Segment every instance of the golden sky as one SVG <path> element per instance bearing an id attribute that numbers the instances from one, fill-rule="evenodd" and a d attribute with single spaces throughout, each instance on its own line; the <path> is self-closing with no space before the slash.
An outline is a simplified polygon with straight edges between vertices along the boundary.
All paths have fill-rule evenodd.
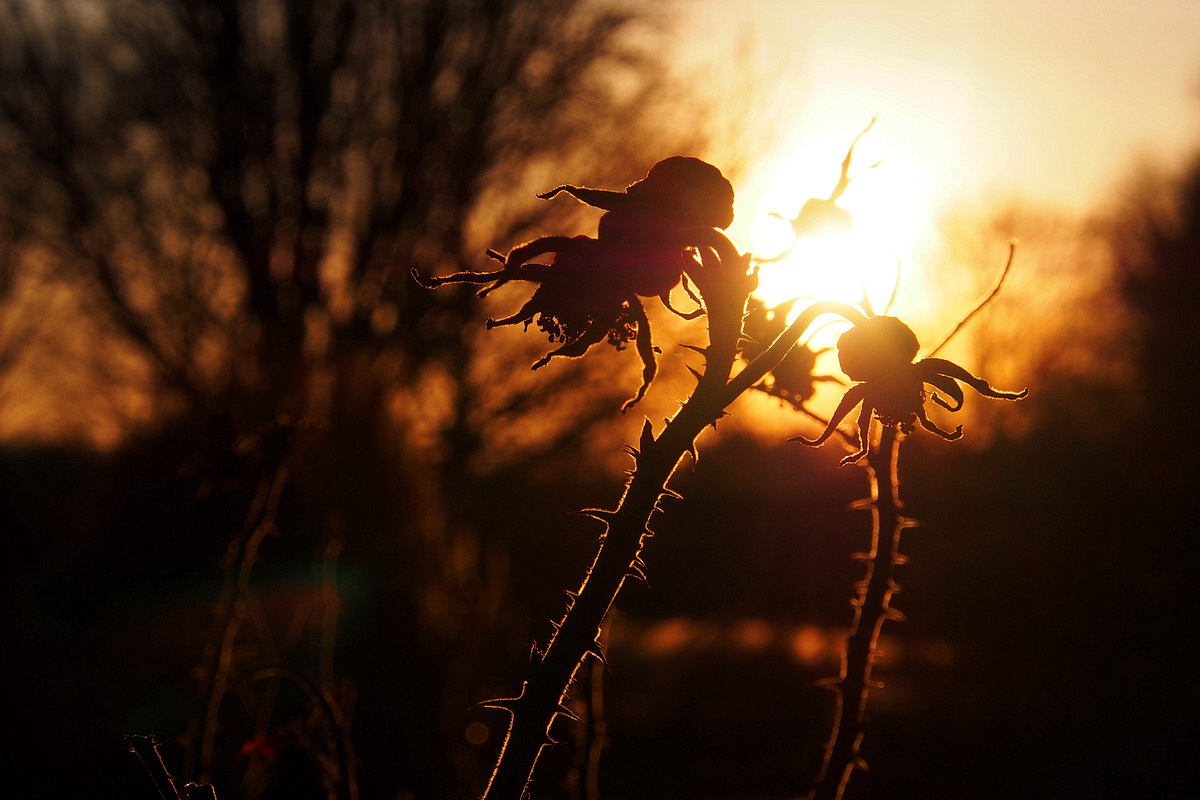
<path id="1" fill-rule="evenodd" d="M 760 256 L 779 252 L 791 239 L 789 226 L 768 213 L 794 216 L 807 197 L 829 197 L 848 146 L 874 116 L 878 121 L 856 146 L 848 188 L 839 203 L 854 215 L 853 239 L 814 243 L 811 249 L 761 271 L 761 295 L 771 303 L 804 291 L 854 302 L 865 286 L 877 309 L 886 302 L 898 274 L 902 283 L 895 313 L 911 321 L 925 345 L 937 342 L 987 290 L 1004 264 L 1009 235 L 1021 238 L 1014 273 L 988 319 L 956 341 L 957 351 L 973 369 L 985 363 L 972 345 L 975 328 L 989 324 L 1021 330 L 1040 323 L 1038 304 L 1093 310 L 1102 297 L 1107 261 L 1074 228 L 1081 216 L 1100 210 L 1139 167 L 1149 165 L 1171 171 L 1200 150 L 1200 0 L 954 0 L 813 2 L 708 0 L 682 4 L 679 69 L 709 76 L 718 108 L 749 108 L 726 151 L 742 154 L 733 237 Z M 979 251 L 954 252 L 939 221 L 948 215 L 978 228 Z M 1016 367 L 989 360 L 994 380 L 1019 383 L 1041 356 L 1033 346 Z M 986 227 L 987 210 L 1025 209 L 1027 215 L 1009 234 Z M 1111 331 L 1090 330 L 1078 338 L 1107 348 Z M 831 328 L 818 343 L 831 345 L 839 331 Z M 1062 331 L 1045 329 L 1046 340 L 1061 338 Z M 721 163 L 720 142 L 711 155 Z"/>
<path id="2" fill-rule="evenodd" d="M 687 5 L 684 41 L 691 56 L 712 64 L 750 43 L 752 67 L 773 84 L 776 101 L 794 116 L 782 149 L 794 151 L 806 142 L 847 141 L 876 113 L 881 117 L 874 138 L 888 157 L 923 175 L 924 193 L 935 206 L 987 193 L 1056 204 L 1077 210 L 1090 207 L 1139 161 L 1170 164 L 1200 143 L 1200 3 L 1195 0 L 953 0 L 817 2 L 710 0 Z"/>

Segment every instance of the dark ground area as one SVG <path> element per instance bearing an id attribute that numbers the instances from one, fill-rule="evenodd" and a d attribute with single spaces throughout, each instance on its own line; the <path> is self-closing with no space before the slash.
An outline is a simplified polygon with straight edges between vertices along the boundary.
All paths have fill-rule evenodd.
<path id="1" fill-rule="evenodd" d="M 907 442 L 903 467 L 909 511 L 924 524 L 906 534 L 898 606 L 909 619 L 887 627 L 864 750 L 872 769 L 852 783 L 852 798 L 1192 797 L 1200 787 L 1200 772 L 1192 755 L 1199 699 L 1190 677 L 1196 547 L 1183 522 L 1184 496 L 1145 484 L 1152 476 L 1122 447 L 1026 438 L 976 452 L 919 437 Z M 600 782 L 606 797 L 786 797 L 799 795 L 817 763 L 832 696 L 814 683 L 836 671 L 837 630 L 850 620 L 849 597 L 859 566 L 849 558 L 865 537 L 866 515 L 844 511 L 866 485 L 860 469 L 831 470 L 830 455 L 730 440 L 718 446 L 678 483 L 687 501 L 670 507 L 647 554 L 653 588 L 628 586 L 610 636 L 610 672 L 603 677 L 609 744 Z M 156 731 L 172 759 L 197 703 L 194 671 L 210 633 L 223 535 L 236 509 L 194 500 L 185 481 L 158 459 L 31 450 L 4 454 L 6 558 L 3 636 L 6 709 L 18 742 L 5 751 L 6 794 L 15 797 L 153 797 L 152 789 L 121 741 L 124 734 Z M 388 607 L 388 563 L 361 559 L 349 548 L 339 574 L 346 605 L 341 671 L 358 684 L 360 712 L 355 719 L 366 797 L 407 775 L 419 787 L 421 767 L 411 756 L 435 747 L 419 730 L 447 717 L 440 701 L 410 687 L 446 687 L 447 643 L 404 638 L 405 616 Z M 557 611 L 557 590 L 577 580 L 587 546 L 564 547 L 561 535 L 537 531 L 517 552 L 524 561 L 509 602 L 513 643 Z M 313 588 L 303 549 L 279 545 L 262 567 L 262 597 L 287 607 Z M 560 514 L 598 487 L 574 486 L 530 514 Z M 496 690 L 520 668 L 520 657 L 490 673 Z M 490 756 L 493 738 L 458 767 L 479 770 Z M 450 718 L 495 721 L 455 709 Z"/>

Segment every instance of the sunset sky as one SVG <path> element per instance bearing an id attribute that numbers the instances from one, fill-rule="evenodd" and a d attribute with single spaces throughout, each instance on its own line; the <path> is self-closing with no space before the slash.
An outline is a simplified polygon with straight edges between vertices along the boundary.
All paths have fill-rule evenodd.
<path id="1" fill-rule="evenodd" d="M 944 276 L 945 216 L 975 215 L 980 233 L 989 214 L 1004 208 L 1038 209 L 1041 220 L 1078 218 L 1107 209 L 1138 170 L 1147 167 L 1175 173 L 1200 147 L 1200 3 L 1189 0 L 1097 0 L 1016 0 L 1000 4 L 973 0 L 867 1 L 840 3 L 710 1 L 684 5 L 677 68 L 710 84 L 716 108 L 742 109 L 725 150 L 741 166 L 733 235 L 757 255 L 777 254 L 792 241 L 790 226 L 769 214 L 795 215 L 806 198 L 830 196 L 849 145 L 874 117 L 878 120 L 856 146 L 848 188 L 839 203 L 854 216 L 853 241 L 817 242 L 763 274 L 759 294 L 771 303 L 804 293 L 857 301 L 865 284 L 874 304 L 884 304 L 902 267 L 899 315 L 927 319 L 930 331 L 950 325 L 986 286 L 967 285 L 960 296 L 932 296 L 963 276 Z M 1071 293 L 1096 275 L 1096 262 L 1075 258 L 1058 280 L 1059 302 L 1079 305 Z M 1021 229 L 1011 233 L 1024 241 L 1018 271 L 1035 280 L 1038 246 L 1049 246 L 1048 232 Z M 1003 237 L 987 248 L 988 264 L 957 264 L 954 270 L 1000 271 L 1008 241 Z M 811 283 L 822 276 L 841 277 L 841 286 Z M 1065 241 L 1074 234 L 1059 226 L 1052 235 Z M 712 154 L 718 162 L 725 158 L 719 143 Z"/>
<path id="2" fill-rule="evenodd" d="M 813 3 L 772 0 L 747 4 L 712 0 L 689 9 L 687 49 L 711 65 L 722 47 L 731 59 L 739 46 L 752 45 L 751 65 L 766 79 L 779 81 L 771 90 L 779 106 L 794 115 L 779 150 L 794 155 L 805 146 L 839 148 L 876 113 L 881 118 L 873 137 L 863 142 L 921 174 L 931 203 L 1000 193 L 1077 208 L 1090 207 L 1138 162 L 1171 163 L 1194 148 L 1200 131 L 1200 6 L 1193 0 L 1094 0 L 1015 0 L 999 4 L 976 0 L 862 1 L 842 3 Z"/>

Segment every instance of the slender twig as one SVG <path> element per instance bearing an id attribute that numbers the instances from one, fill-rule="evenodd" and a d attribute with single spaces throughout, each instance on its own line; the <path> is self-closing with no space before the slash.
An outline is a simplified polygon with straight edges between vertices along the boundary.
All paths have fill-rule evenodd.
<path id="1" fill-rule="evenodd" d="M 898 298 L 903 276 L 903 262 L 898 255 L 896 259 L 897 266 L 896 277 L 894 281 L 891 293 L 883 311 L 884 314 L 889 314 L 894 306 Z"/>
<path id="2" fill-rule="evenodd" d="M 221 564 L 224 576 L 212 638 L 205 651 L 204 662 L 200 671 L 200 699 L 202 707 L 191 727 L 185 775 L 199 775 L 200 781 L 211 782 L 219 722 L 236 661 L 235 654 L 244 623 L 256 627 L 267 662 L 278 661 L 267 625 L 252 585 L 253 570 L 258 558 L 258 549 L 267 535 L 279 532 L 275 520 L 294 465 L 301 455 L 306 437 L 315 427 L 310 423 L 281 422 L 277 428 L 267 430 L 266 440 L 258 443 L 267 459 L 260 473 L 258 485 L 240 530 L 230 543 Z M 259 729 L 270 715 L 270 695 L 259 708 Z"/>
<path id="3" fill-rule="evenodd" d="M 257 490 L 245 517 L 241 531 L 230 543 L 223 562 L 224 582 L 217 605 L 217 618 L 212 638 L 205 651 L 205 661 L 200 671 L 200 695 L 204 711 L 193 722 L 185 774 L 208 775 L 211 768 L 217 716 L 232 656 L 232 645 L 241 622 L 236 608 L 239 589 L 238 576 L 241 572 L 239 565 L 244 556 L 247 542 L 261 526 L 271 495 L 272 479 L 265 475 L 260 478 Z"/>
<path id="4" fill-rule="evenodd" d="M 825 765 L 810 797 L 814 800 L 840 800 L 854 768 L 864 766 L 859 751 L 863 735 L 868 692 L 873 686 L 871 674 L 879 634 L 885 620 L 901 618 L 890 606 L 891 597 L 898 589 L 895 579 L 895 567 L 904 561 L 898 550 L 901 531 L 914 523 L 901 515 L 901 504 L 898 497 L 898 473 L 899 434 L 894 426 L 882 426 L 880 441 L 868 456 L 871 496 L 861 506 L 872 510 L 872 529 L 869 551 L 861 556 L 866 564 L 866 573 L 855 602 L 855 618 L 844 656 L 841 675 L 833 687 L 837 694 L 835 720 L 825 758 Z"/>
<path id="5" fill-rule="evenodd" d="M 247 524 L 258 518 L 252 528 L 248 526 L 243 536 L 231 543 L 226 570 L 226 583 L 220 608 L 221 618 L 211 660 L 206 670 L 205 709 L 198 739 L 199 768 L 202 781 L 210 780 L 219 718 L 234 660 L 234 652 L 241 626 L 247 615 L 252 569 L 257 560 L 258 548 L 265 536 L 275 529 L 275 517 L 282 491 L 288 480 L 289 469 L 281 464 L 272 475 L 263 477 L 258 494 L 247 516 Z"/>
<path id="6" fill-rule="evenodd" d="M 947 345 L 965 326 L 975 316 L 999 294 L 1009 274 L 1014 263 L 1018 240 L 1014 238 L 1010 242 L 1010 248 L 1008 258 L 1002 271 L 991 291 L 974 306 L 967 314 L 963 316 L 953 329 L 940 343 L 927 353 L 925 357 L 933 357 Z"/>
<path id="7" fill-rule="evenodd" d="M 334 759 L 320 758 L 320 763 L 328 778 L 335 788 L 337 800 L 358 800 L 358 791 L 356 769 L 356 758 L 349 734 L 349 727 L 339 703 L 311 680 L 294 669 L 284 666 L 270 666 L 255 670 L 250 676 L 251 680 L 261 680 L 273 678 L 283 678 L 291 681 L 304 691 L 314 708 L 318 709 L 328 724 L 334 748 Z"/>
<path id="8" fill-rule="evenodd" d="M 825 314 L 837 314 L 856 325 L 867 319 L 861 311 L 847 304 L 834 301 L 820 301 L 808 306 L 784 332 L 761 354 L 752 361 L 745 369 L 730 380 L 727 389 L 727 404 L 755 384 L 783 360 L 789 351 L 818 317 Z"/>

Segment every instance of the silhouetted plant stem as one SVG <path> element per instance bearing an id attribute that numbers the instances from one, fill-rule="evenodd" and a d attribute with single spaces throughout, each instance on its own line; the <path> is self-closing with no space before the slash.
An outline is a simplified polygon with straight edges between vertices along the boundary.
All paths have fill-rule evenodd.
<path id="1" fill-rule="evenodd" d="M 858 750 L 862 739 L 868 693 L 873 685 L 871 675 L 878 637 L 885 619 L 900 619 L 900 613 L 891 608 L 890 599 L 898 589 L 895 579 L 895 567 L 904 561 L 898 550 L 901 532 L 914 523 L 902 515 L 898 494 L 898 473 L 899 434 L 894 426 L 883 425 L 879 443 L 868 455 L 871 496 L 863 504 L 872 510 L 873 523 L 869 551 L 862 556 L 866 566 L 866 573 L 855 602 L 855 619 L 845 652 L 841 678 L 834 687 L 838 697 L 834 726 L 828 746 L 824 768 L 811 795 L 812 800 L 840 800 L 855 767 L 864 766 Z"/>
<path id="2" fill-rule="evenodd" d="M 158 743 L 153 736 L 130 735 L 125 738 L 131 752 L 139 758 L 145 767 L 160 796 L 165 800 L 176 800 L 181 796 L 177 788 L 174 780 L 158 752 Z"/>
<path id="3" fill-rule="evenodd" d="M 215 792 L 210 784 L 186 783 L 181 790 L 178 786 L 176 780 L 170 773 L 158 751 L 159 744 L 154 736 L 136 735 L 125 736 L 129 750 L 139 758 L 148 772 L 162 800 L 216 800 Z"/>
<path id="4" fill-rule="evenodd" d="M 307 695 L 314 708 L 320 712 L 329 726 L 333 752 L 332 758 L 322 753 L 316 754 L 318 763 L 324 771 L 330 786 L 334 788 L 335 800 L 357 800 L 358 794 L 356 759 L 349 733 L 349 723 L 336 699 L 325 693 L 318 685 L 296 670 L 281 666 L 256 669 L 249 677 L 253 680 L 276 679 L 280 678 L 290 680 Z"/>
<path id="5" fill-rule="evenodd" d="M 206 782 L 211 780 L 219 715 L 226 693 L 234 658 L 234 651 L 242 624 L 245 619 L 247 598 L 251 592 L 250 579 L 258 554 L 258 549 L 266 535 L 275 529 L 275 518 L 281 496 L 289 477 L 287 464 L 281 464 L 272 472 L 261 476 L 256 494 L 248 511 L 241 531 L 230 543 L 222 563 L 225 579 L 218 607 L 218 619 L 212 640 L 206 649 L 204 665 L 201 672 L 201 694 L 203 710 L 199 717 L 189 754 L 188 773 L 198 772 L 201 780 Z"/>
<path id="6" fill-rule="evenodd" d="M 485 796 L 486 800 L 522 800 L 542 749 L 554 743 L 549 730 L 558 714 L 570 715 L 563 702 L 579 666 L 589 654 L 604 659 L 597 639 L 601 625 L 628 576 L 644 577 L 641 550 L 650 536 L 649 521 L 664 494 L 678 497 L 666 485 L 686 453 L 695 454 L 695 440 L 708 426 L 714 426 L 732 401 L 776 366 L 814 320 L 825 312 L 861 317 L 859 311 L 840 303 L 818 303 L 810 307 L 765 351 L 730 380 L 737 357 L 747 299 L 758 279 L 748 271 L 749 257 L 740 254 L 719 231 L 693 230 L 690 235 L 701 238 L 704 266 L 691 276 L 705 302 L 709 331 L 709 346 L 701 351 L 706 360 L 703 371 L 694 371 L 699 381 L 695 390 L 656 438 L 647 419 L 634 454 L 635 467 L 615 511 L 593 510 L 582 512 L 606 524 L 597 555 L 545 650 L 534 654 L 530 675 L 518 696 L 484 704 L 509 711 L 511 723 Z"/>
<path id="7" fill-rule="evenodd" d="M 243 628 L 250 627 L 257 633 L 258 645 L 267 664 L 280 661 L 252 579 L 260 548 L 267 537 L 278 534 L 277 515 L 292 474 L 316 425 L 310 421 L 296 422 L 282 415 L 274 422 L 257 425 L 239 439 L 234 449 L 239 455 L 260 460 L 257 487 L 239 531 L 230 542 L 221 561 L 224 580 L 217 606 L 214 630 L 199 670 L 201 707 L 190 725 L 184 775 L 194 777 L 206 784 L 213 780 L 221 715 L 243 656 L 238 655 Z M 267 725 L 276 687 L 267 688 L 258 710 L 259 728 Z"/>

